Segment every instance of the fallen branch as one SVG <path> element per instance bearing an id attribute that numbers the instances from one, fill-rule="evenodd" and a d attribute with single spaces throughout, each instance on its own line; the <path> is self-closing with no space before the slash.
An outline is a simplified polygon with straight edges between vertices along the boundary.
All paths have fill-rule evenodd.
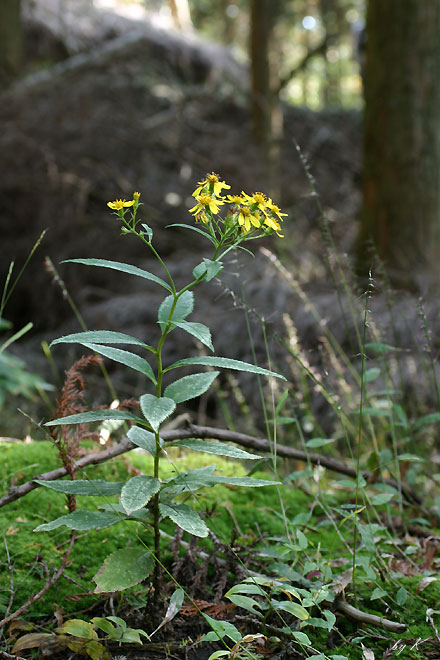
<path id="1" fill-rule="evenodd" d="M 268 440 L 233 431 L 189 424 L 186 428 L 161 432 L 161 437 L 167 443 L 190 438 L 208 438 L 235 443 L 259 452 L 268 453 L 273 451 L 273 445 Z M 357 474 L 355 469 L 335 459 L 318 454 L 310 453 L 283 445 L 277 444 L 276 452 L 279 457 L 303 461 L 322 466 L 333 471 L 356 479 Z M 5 505 L 20 498 L 38 487 L 34 480 L 50 481 L 61 478 L 67 474 L 66 468 L 59 468 L 48 472 L 37 475 L 31 480 L 19 486 L 12 487 L 0 500 L 0 508 Z M 82 469 L 90 465 L 99 464 L 117 456 L 132 450 L 136 447 L 125 437 L 116 445 L 106 450 L 84 456 L 75 462 L 75 470 Z M 417 504 L 421 504 L 421 499 L 407 484 L 399 483 L 393 479 L 376 476 L 374 472 L 362 471 L 361 475 L 367 482 L 378 481 L 385 483 L 397 489 L 410 501 Z"/>
<path id="2" fill-rule="evenodd" d="M 349 604 L 343 598 L 336 598 L 334 605 L 337 610 L 348 617 L 360 622 L 375 626 L 380 626 L 392 632 L 401 633 L 407 631 L 407 625 L 399 623 L 368 613 L 364 612 Z"/>

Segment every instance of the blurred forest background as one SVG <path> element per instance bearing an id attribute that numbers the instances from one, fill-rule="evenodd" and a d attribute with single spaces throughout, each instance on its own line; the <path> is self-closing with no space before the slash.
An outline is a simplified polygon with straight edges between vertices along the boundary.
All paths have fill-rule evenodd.
<path id="1" fill-rule="evenodd" d="M 371 266 L 378 290 L 374 302 L 386 328 L 392 326 L 382 284 L 389 281 L 399 289 L 398 301 L 404 322 L 394 324 L 395 339 L 407 349 L 408 323 L 418 332 L 417 296 L 428 293 L 426 312 L 434 336 L 438 336 L 436 304 L 429 296 L 438 276 L 439 224 L 439 135 L 440 5 L 422 0 L 340 0 L 3 0 L 0 6 L 0 136 L 1 282 L 6 280 L 11 259 L 19 270 L 44 228 L 47 233 L 10 298 L 4 313 L 16 329 L 31 321 L 34 329 L 14 350 L 42 374 L 49 368 L 40 343 L 79 328 L 66 298 L 68 290 L 89 327 L 143 333 L 155 330 L 156 291 L 146 293 L 122 277 L 57 264 L 64 258 L 93 256 L 128 261 L 154 268 L 138 245 L 119 240 L 106 201 L 141 191 L 146 221 L 154 227 L 159 250 L 168 260 L 177 279 L 201 258 L 202 243 L 175 230 L 162 230 L 167 224 L 186 221 L 193 188 L 206 172 L 215 170 L 236 190 L 265 191 L 288 213 L 284 239 L 268 242 L 306 293 L 305 298 L 273 268 L 275 255 L 266 251 L 253 260 L 237 260 L 234 275 L 218 286 L 218 296 L 227 301 L 221 313 L 212 302 L 212 292 L 203 292 L 196 313 L 212 328 L 219 354 L 248 359 L 248 341 L 241 331 L 243 301 L 281 333 L 283 312 L 291 314 L 307 351 L 316 351 L 322 333 L 311 311 L 311 300 L 342 346 L 350 346 L 349 334 L 358 321 L 342 319 L 343 295 L 328 259 L 329 240 L 346 261 L 350 276 L 362 292 Z M 429 397 L 429 385 L 421 392 L 410 377 L 407 387 Z"/>

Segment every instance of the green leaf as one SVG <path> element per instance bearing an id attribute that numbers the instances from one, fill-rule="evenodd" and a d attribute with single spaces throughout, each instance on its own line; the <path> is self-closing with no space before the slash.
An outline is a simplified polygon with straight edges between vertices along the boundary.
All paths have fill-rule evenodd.
<path id="1" fill-rule="evenodd" d="M 186 531 L 195 536 L 202 537 L 207 537 L 209 532 L 208 528 L 196 511 L 184 504 L 168 503 L 170 504 L 160 504 L 159 506 L 161 515 L 164 517 L 168 517 L 181 528 Z"/>
<path id="2" fill-rule="evenodd" d="M 272 600 L 273 609 L 285 611 L 291 614 L 302 621 L 306 621 L 310 616 L 306 609 L 300 605 L 296 603 L 289 601 L 280 601 L 280 602 Z"/>
<path id="3" fill-rule="evenodd" d="M 207 356 L 200 356 L 198 357 L 187 358 L 177 361 L 168 367 L 163 371 L 167 371 L 181 366 L 194 365 L 200 365 L 225 368 L 279 378 L 283 380 L 287 380 L 284 376 L 260 367 L 248 363 L 233 359 L 223 357 Z"/>
<path id="4" fill-rule="evenodd" d="M 72 513 L 64 515 L 50 522 L 40 525 L 34 529 L 35 532 L 44 531 L 51 531 L 61 526 L 65 526 L 72 530 L 83 531 L 94 529 L 103 529 L 121 521 L 121 516 L 111 513 L 82 510 L 77 510 Z"/>
<path id="5" fill-rule="evenodd" d="M 147 236 L 148 242 L 151 243 L 153 236 L 153 232 L 151 228 L 146 224 L 142 223 L 141 225 L 144 231 Z"/>
<path id="6" fill-rule="evenodd" d="M 62 263 L 77 263 L 90 266 L 103 267 L 134 275 L 155 282 L 169 291 L 171 291 L 171 287 L 162 279 L 147 271 L 132 265 L 103 259 L 96 259 L 92 258 L 90 259 L 71 259 L 63 261 Z"/>
<path id="7" fill-rule="evenodd" d="M 133 477 L 128 480 L 122 489 L 120 501 L 124 509 L 129 516 L 134 511 L 135 511 L 144 507 L 155 493 L 156 493 L 160 490 L 161 484 L 157 478 L 143 475 L 139 475 Z"/>
<path id="8" fill-rule="evenodd" d="M 210 236 L 210 234 L 204 231 L 197 227 L 185 224 L 179 223 L 173 223 L 175 224 L 167 225 L 167 227 L 177 227 L 191 230 L 197 233 L 201 234 L 209 240 L 214 245 L 216 244 L 214 239 Z"/>
<path id="9" fill-rule="evenodd" d="M 233 595 L 228 596 L 228 599 L 237 606 L 251 612 L 259 617 L 262 616 L 260 612 L 254 608 L 259 606 L 258 602 L 248 596 L 231 594 Z"/>
<path id="10" fill-rule="evenodd" d="M 194 294 L 190 291 L 185 291 L 178 299 L 173 311 L 171 319 L 170 317 L 172 308 L 174 301 L 174 296 L 170 295 L 165 298 L 161 304 L 158 311 L 158 321 L 162 329 L 169 321 L 173 323 L 176 321 L 182 321 L 193 311 L 194 305 Z"/>
<path id="11" fill-rule="evenodd" d="M 167 446 L 183 447 L 194 451 L 203 452 L 216 455 L 232 457 L 233 458 L 245 460 L 254 460 L 262 458 L 261 456 L 249 453 L 232 445 L 215 441 L 207 441 L 195 439 L 187 439 L 174 442 Z"/>
<path id="12" fill-rule="evenodd" d="M 61 343 L 77 343 L 82 344 L 86 343 L 99 344 L 128 344 L 146 347 L 145 343 L 127 334 L 106 330 L 99 331 L 89 331 L 73 333 L 56 339 L 51 342 L 50 346 Z"/>
<path id="13" fill-rule="evenodd" d="M 155 384 L 157 382 L 153 371 L 149 363 L 143 358 L 133 353 L 121 349 L 84 342 L 83 345 L 91 350 L 112 360 L 128 367 L 141 373 L 147 377 Z"/>
<path id="14" fill-rule="evenodd" d="M 111 621 L 106 618 L 100 617 L 92 617 L 91 622 L 94 626 L 102 631 L 111 637 L 115 632 L 116 628 Z"/>
<path id="15" fill-rule="evenodd" d="M 296 631 L 292 630 L 291 633 L 295 640 L 301 644 L 309 646 L 311 646 L 311 642 L 309 638 L 305 633 L 298 631 Z"/>
<path id="16" fill-rule="evenodd" d="M 201 277 L 205 272 L 206 274 L 204 281 L 207 282 L 211 281 L 214 277 L 220 273 L 223 267 L 222 262 L 210 260 L 206 258 L 202 258 L 204 260 L 193 269 L 193 277 L 197 278 Z"/>
<path id="17" fill-rule="evenodd" d="M 379 376 L 381 372 L 382 371 L 378 368 L 375 367 L 368 369 L 364 372 L 363 377 L 364 384 L 365 383 L 367 383 L 375 381 Z"/>
<path id="18" fill-rule="evenodd" d="M 151 432 L 145 429 L 141 428 L 137 426 L 132 426 L 127 434 L 127 436 L 131 442 L 137 446 L 142 448 L 147 451 L 154 457 L 156 453 L 156 444 L 155 435 Z M 163 440 L 160 439 L 160 444 L 163 445 Z"/>
<path id="19" fill-rule="evenodd" d="M 307 447 L 312 448 L 316 448 L 321 447 L 334 442 L 334 439 L 330 438 L 331 439 L 319 438 L 315 438 L 309 440 L 305 443 Z"/>
<path id="20" fill-rule="evenodd" d="M 373 600 L 378 599 L 384 597 L 388 595 L 387 592 L 380 588 L 381 587 L 376 587 L 373 591 L 370 597 L 370 600 Z"/>
<path id="21" fill-rule="evenodd" d="M 143 422 L 143 420 L 130 413 L 124 411 L 109 409 L 105 410 L 98 410 L 75 414 L 49 421 L 44 424 L 46 426 L 67 425 L 89 423 L 100 421 L 113 420 L 125 420 L 139 422 Z"/>
<path id="22" fill-rule="evenodd" d="M 205 372 L 186 376 L 170 384 L 164 391 L 164 396 L 170 398 L 177 404 L 200 396 L 206 392 L 211 386 L 216 377 L 220 374 L 217 370 L 212 372 Z"/>
<path id="23" fill-rule="evenodd" d="M 235 626 L 227 621 L 216 620 L 210 617 L 209 615 L 202 613 L 204 619 L 210 626 L 212 630 L 201 638 L 201 641 L 217 641 L 226 637 L 230 638 L 235 643 L 239 642 L 242 638 L 242 635 Z"/>
<path id="24" fill-rule="evenodd" d="M 392 498 L 393 500 L 394 494 L 392 493 L 379 493 L 371 498 L 371 504 L 372 504 L 376 506 L 382 505 L 388 503 Z"/>
<path id="25" fill-rule="evenodd" d="M 97 633 L 96 633 L 92 624 L 82 620 L 78 619 L 73 619 L 67 621 L 63 624 L 59 630 L 66 634 L 69 634 L 76 637 L 87 639 L 98 639 Z"/>
<path id="26" fill-rule="evenodd" d="M 93 496 L 102 496 L 119 495 L 125 482 L 110 482 L 103 480 L 56 480 L 50 481 L 38 480 L 34 480 L 35 482 L 52 490 L 66 494 Z"/>
<path id="27" fill-rule="evenodd" d="M 219 476 L 213 475 L 210 481 L 212 485 L 213 484 L 222 484 L 243 487 L 261 487 L 278 485 L 282 482 L 276 481 L 264 480 L 260 479 L 256 479 L 249 477 L 237 477 Z"/>
<path id="28" fill-rule="evenodd" d="M 396 593 L 396 600 L 399 605 L 405 605 L 406 602 L 408 597 L 408 593 L 404 587 L 400 587 Z"/>
<path id="29" fill-rule="evenodd" d="M 149 394 L 143 394 L 139 400 L 142 412 L 154 431 L 158 431 L 160 424 L 168 417 L 172 414 L 176 407 L 176 403 L 173 399 L 166 397 L 159 397 Z"/>
<path id="30" fill-rule="evenodd" d="M 429 414 L 424 416 L 420 418 L 412 425 L 412 429 L 417 430 L 427 425 L 436 423 L 440 422 L 440 412 L 436 412 L 436 413 Z"/>
<path id="31" fill-rule="evenodd" d="M 378 353 L 384 353 L 399 350 L 394 347 L 390 345 L 382 343 L 368 343 L 364 346 L 365 350 L 369 350 Z"/>
<path id="32" fill-rule="evenodd" d="M 150 553 L 141 548 L 126 548 L 121 550 L 117 550 L 107 557 L 103 564 L 93 578 L 97 586 L 95 592 L 99 593 L 102 592 L 121 591 L 140 583 L 143 580 L 150 575 L 154 567 L 154 561 Z"/>
<path id="33" fill-rule="evenodd" d="M 213 352 L 214 348 L 212 342 L 211 334 L 209 328 L 205 325 L 201 323 L 182 321 L 174 321 L 173 319 L 173 324 L 193 336 L 206 346 Z"/>

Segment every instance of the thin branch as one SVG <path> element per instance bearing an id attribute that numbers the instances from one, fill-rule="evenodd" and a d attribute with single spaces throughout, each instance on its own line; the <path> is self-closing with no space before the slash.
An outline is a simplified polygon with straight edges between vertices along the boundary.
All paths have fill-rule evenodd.
<path id="1" fill-rule="evenodd" d="M 344 614 L 348 617 L 360 622 L 375 626 L 380 626 L 392 632 L 401 633 L 407 631 L 407 625 L 396 622 L 368 613 L 364 612 L 349 604 L 343 598 L 337 598 L 334 603 L 336 610 Z"/>
<path id="2" fill-rule="evenodd" d="M 272 445 L 268 440 L 233 431 L 189 424 L 186 428 L 161 432 L 161 438 L 168 443 L 183 439 L 194 438 L 208 438 L 231 442 L 261 452 L 267 453 L 272 451 Z M 319 465 L 335 472 L 351 477 L 356 479 L 356 470 L 348 465 L 329 457 L 296 449 L 282 445 L 277 445 L 277 455 L 282 458 L 287 458 L 308 462 L 314 465 Z M 0 500 L 0 508 L 5 505 L 22 497 L 39 486 L 34 480 L 50 481 L 61 478 L 67 474 L 66 468 L 60 468 L 44 473 L 35 476 L 32 480 L 18 486 L 13 486 Z M 132 450 L 135 446 L 127 438 L 123 438 L 118 444 L 106 450 L 96 453 L 86 455 L 75 461 L 75 470 L 82 469 L 89 465 L 100 464 L 112 458 Z M 373 472 L 362 471 L 362 476 L 367 482 L 380 481 L 389 485 L 402 492 L 408 500 L 421 505 L 421 498 L 407 484 L 397 483 L 394 479 L 377 477 Z"/>
<path id="3" fill-rule="evenodd" d="M 278 90 L 279 91 L 283 90 L 296 75 L 305 69 L 309 61 L 316 56 L 324 54 L 328 46 L 329 42 L 329 38 L 327 35 L 317 46 L 309 50 L 306 54 L 289 72 L 284 77 L 280 79 Z"/>

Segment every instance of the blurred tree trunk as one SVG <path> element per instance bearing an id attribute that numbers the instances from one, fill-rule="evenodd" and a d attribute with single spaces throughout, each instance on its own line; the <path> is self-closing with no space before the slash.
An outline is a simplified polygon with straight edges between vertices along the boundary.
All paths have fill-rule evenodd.
<path id="1" fill-rule="evenodd" d="M 251 112 L 254 136 L 257 142 L 261 145 L 268 178 L 268 186 L 272 195 L 279 198 L 280 143 L 283 135 L 283 118 L 279 100 L 280 79 L 279 74 L 279 50 L 276 44 L 275 29 L 277 19 L 281 9 L 281 0 L 251 0 L 250 29 L 251 90 Z"/>
<path id="2" fill-rule="evenodd" d="M 21 0 L 0 0 L 0 88 L 5 87 L 18 72 L 21 64 L 22 48 L 21 9 Z"/>
<path id="3" fill-rule="evenodd" d="M 369 0 L 367 14 L 363 182 L 363 201 L 358 249 L 358 266 L 364 274 L 369 266 L 367 243 L 372 240 L 380 257 L 384 261 L 391 280 L 399 286 L 419 287 L 430 276 L 438 277 L 440 271 L 440 2 L 429 0 Z"/>
<path id="4" fill-rule="evenodd" d="M 169 0 L 169 4 L 174 23 L 177 29 L 184 31 L 189 31 L 193 29 L 193 25 L 191 19 L 190 10 L 188 0 Z"/>

